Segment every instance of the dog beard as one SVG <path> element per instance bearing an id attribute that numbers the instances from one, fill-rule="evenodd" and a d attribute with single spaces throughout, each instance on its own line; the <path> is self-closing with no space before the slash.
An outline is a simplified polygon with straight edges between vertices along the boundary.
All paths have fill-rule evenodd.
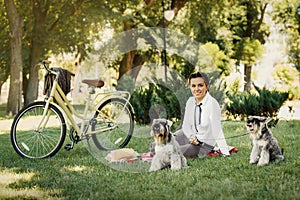
<path id="1" fill-rule="evenodd" d="M 249 116 L 247 120 L 246 126 L 247 130 L 250 134 L 250 136 L 255 138 L 259 138 L 264 131 L 265 130 L 267 130 L 267 125 L 268 121 L 266 117 L 254 116 Z"/>
<path id="2" fill-rule="evenodd" d="M 151 134 L 154 138 L 155 142 L 158 144 L 165 144 L 170 141 L 171 137 L 169 128 L 168 121 L 161 119 L 155 119 L 153 122 L 151 130 Z"/>

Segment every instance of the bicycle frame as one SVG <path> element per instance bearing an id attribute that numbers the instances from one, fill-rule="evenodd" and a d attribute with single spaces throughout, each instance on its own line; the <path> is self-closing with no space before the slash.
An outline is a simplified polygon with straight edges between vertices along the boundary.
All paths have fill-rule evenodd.
<path id="1" fill-rule="evenodd" d="M 40 130 L 50 117 L 47 113 L 48 108 L 50 103 L 51 104 L 58 108 L 62 113 L 67 122 L 68 127 L 71 125 L 77 133 L 81 136 L 86 133 L 87 129 L 85 130 L 86 125 L 90 126 L 89 125 L 90 121 L 93 117 L 88 118 L 87 116 L 88 110 L 91 105 L 91 97 L 92 93 L 90 92 L 86 102 L 83 115 L 76 112 L 73 106 L 69 101 L 59 85 L 58 80 L 59 74 L 53 71 L 49 71 L 56 76 L 53 83 L 49 97 L 46 101 L 46 104 L 42 119 L 38 125 L 37 129 Z M 123 99 L 126 103 L 124 109 L 126 108 L 127 104 L 132 108 L 129 102 L 130 97 L 130 93 L 125 91 L 112 91 L 114 92 L 101 93 L 97 93 L 93 101 L 92 102 L 92 106 L 97 109 L 93 109 L 93 113 L 98 111 L 99 106 L 104 102 L 109 99 L 115 98 L 119 98 Z M 113 129 L 113 127 L 108 127 L 102 130 L 94 131 L 89 131 L 90 134 L 93 134 L 108 130 Z M 75 116 L 82 120 L 80 128 L 75 121 L 73 116 Z M 108 121 L 107 117 L 103 115 L 99 112 L 102 118 Z M 104 94 L 104 97 L 99 97 Z M 93 90 L 95 88 L 89 88 Z M 56 102 L 55 104 L 54 99 Z"/>

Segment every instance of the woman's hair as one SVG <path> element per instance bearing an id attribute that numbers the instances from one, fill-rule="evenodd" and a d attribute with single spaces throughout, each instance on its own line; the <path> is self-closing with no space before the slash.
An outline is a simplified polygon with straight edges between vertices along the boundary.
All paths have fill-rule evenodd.
<path id="1" fill-rule="evenodd" d="M 196 78 L 203 78 L 207 87 L 209 88 L 209 79 L 207 75 L 208 74 L 206 74 L 202 72 L 194 72 L 196 73 L 192 73 L 189 78 L 189 85 L 191 80 L 191 79 Z"/>

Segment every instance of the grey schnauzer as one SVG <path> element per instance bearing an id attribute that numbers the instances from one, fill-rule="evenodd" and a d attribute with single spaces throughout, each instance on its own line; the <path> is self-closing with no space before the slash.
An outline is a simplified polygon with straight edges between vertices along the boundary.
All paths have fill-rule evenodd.
<path id="1" fill-rule="evenodd" d="M 283 149 L 282 151 L 277 140 L 273 135 L 271 131 L 268 127 L 268 123 L 272 120 L 265 118 L 267 117 L 253 116 L 248 116 L 246 127 L 247 127 L 247 131 L 250 133 L 250 137 L 252 140 L 253 147 L 252 150 L 250 157 L 250 163 L 252 164 L 256 164 L 260 166 L 267 164 L 270 162 L 274 162 L 276 163 L 281 161 L 284 160 Z"/>
<path id="2" fill-rule="evenodd" d="M 152 160 L 151 166 L 149 170 L 150 171 L 154 171 L 162 169 L 169 167 L 173 170 L 177 170 L 182 168 L 187 167 L 187 162 L 181 151 L 180 147 L 174 136 L 171 134 L 170 129 L 172 122 L 168 120 L 164 119 L 154 119 L 153 122 L 151 129 L 151 134 L 154 138 L 155 144 L 155 154 Z"/>

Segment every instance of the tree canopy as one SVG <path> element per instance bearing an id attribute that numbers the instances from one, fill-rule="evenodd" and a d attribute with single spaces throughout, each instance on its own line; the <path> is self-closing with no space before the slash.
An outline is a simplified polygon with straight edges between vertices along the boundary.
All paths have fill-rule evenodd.
<path id="1" fill-rule="evenodd" d="M 100 1 L 78 0 L 71 1 L 67 0 L 6 0 L 13 2 L 24 25 L 22 36 L 22 85 L 25 105 L 38 98 L 38 72 L 36 64 L 50 55 L 69 52 L 75 54 L 74 61 L 78 63 L 85 59 L 94 48 L 95 41 L 102 40 L 104 36 L 102 31 L 107 28 L 112 29 L 111 34 L 125 33 L 127 45 L 137 46 L 136 39 L 139 35 L 133 35 L 135 29 L 146 27 L 157 27 L 162 28 L 162 1 L 154 0 L 120 0 Z M 263 46 L 269 34 L 269 28 L 265 21 L 268 6 L 273 5 L 274 9 L 273 15 L 275 21 L 286 25 L 292 24 L 293 29 L 290 52 L 291 62 L 299 67 L 299 43 L 293 43 L 299 40 L 299 16 L 294 14 L 297 6 L 297 0 L 293 0 L 292 6 L 287 0 L 276 1 L 266 0 L 253 1 L 249 0 L 234 1 L 230 0 L 221 1 L 215 0 L 164 0 L 165 9 L 171 8 L 175 13 L 175 18 L 169 22 L 165 21 L 166 27 L 176 32 L 181 33 L 190 38 L 190 41 L 198 41 L 199 49 L 203 49 L 212 57 L 214 68 L 211 70 L 217 70 L 220 74 L 229 75 L 235 65 L 245 64 L 245 89 L 249 89 L 251 82 L 251 69 L 263 53 Z M 133 49 L 107 65 L 116 69 L 120 77 L 137 66 L 142 66 L 148 62 L 160 62 L 161 53 L 149 45 L 145 45 L 145 49 Z M 1 57 L 6 59 L 1 59 L 0 83 L 7 79 L 8 69 L 15 67 L 8 61 L 13 55 L 8 55 L 9 43 L 9 24 L 7 18 L 10 11 L 2 6 L 0 10 L 2 14 L 0 18 L 2 31 L 0 35 L 0 39 L 4 46 L 0 47 Z M 193 64 L 201 64 L 201 62 L 191 62 L 177 55 L 167 52 L 170 66 L 182 73 L 186 77 L 194 68 Z M 156 39 L 153 34 L 144 39 L 145 44 L 149 44 Z M 137 69 L 131 76 L 136 77 L 139 72 Z M 4 5 L 4 0 L 0 2 Z"/>

